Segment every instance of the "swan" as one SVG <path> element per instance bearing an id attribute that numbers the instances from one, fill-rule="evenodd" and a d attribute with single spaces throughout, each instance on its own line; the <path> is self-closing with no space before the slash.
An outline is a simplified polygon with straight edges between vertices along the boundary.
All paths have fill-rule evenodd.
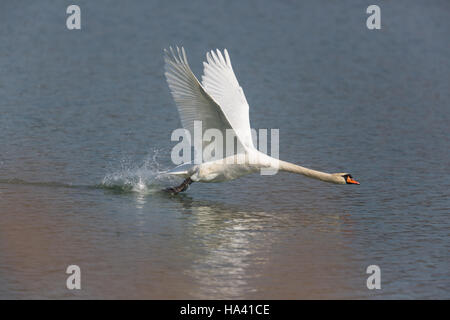
<path id="1" fill-rule="evenodd" d="M 237 151 L 220 159 L 204 156 L 201 163 L 184 163 L 168 171 L 168 174 L 184 178 L 183 182 L 177 186 L 165 189 L 168 193 L 175 194 L 185 191 L 194 182 L 222 182 L 232 180 L 265 169 L 271 169 L 299 174 L 311 178 L 335 184 L 360 184 L 348 173 L 328 173 L 310 169 L 271 157 L 257 150 L 253 143 L 249 118 L 249 105 L 233 71 L 228 51 L 224 48 L 223 53 L 219 50 L 207 52 L 204 64 L 204 73 L 201 84 L 189 67 L 184 47 L 168 48 L 170 50 L 164 49 L 165 75 L 169 88 L 178 110 L 182 126 L 192 134 L 194 133 L 194 121 L 202 121 L 202 134 L 209 128 L 214 128 L 224 132 L 231 129 L 235 134 L 238 146 Z M 202 141 L 203 150 L 212 141 Z"/>

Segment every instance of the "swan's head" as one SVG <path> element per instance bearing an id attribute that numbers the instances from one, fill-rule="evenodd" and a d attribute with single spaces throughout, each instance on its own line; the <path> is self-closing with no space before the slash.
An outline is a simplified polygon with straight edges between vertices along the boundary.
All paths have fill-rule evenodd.
<path id="1" fill-rule="evenodd" d="M 342 179 L 343 177 L 344 183 L 342 184 L 354 184 L 358 185 L 361 184 L 357 181 L 353 179 L 352 175 L 347 173 L 342 173 L 344 174 L 341 174 Z"/>
<path id="2" fill-rule="evenodd" d="M 337 173 L 333 174 L 334 178 L 333 179 L 334 181 L 332 182 L 339 184 L 354 184 L 358 185 L 360 184 L 358 181 L 354 180 L 351 174 L 347 173 Z"/>

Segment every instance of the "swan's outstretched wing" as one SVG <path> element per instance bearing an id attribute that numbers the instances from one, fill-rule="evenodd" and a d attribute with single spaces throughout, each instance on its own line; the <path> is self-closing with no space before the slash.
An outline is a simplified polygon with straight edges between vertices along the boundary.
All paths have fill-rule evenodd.
<path id="1" fill-rule="evenodd" d="M 223 112 L 226 116 L 237 135 L 245 146 L 252 148 L 253 146 L 249 117 L 249 106 L 243 91 L 238 82 L 233 70 L 228 52 L 224 49 L 224 56 L 218 48 L 216 52 L 212 51 L 207 53 L 207 62 L 203 62 L 204 68 L 204 74 L 202 77 L 202 84 L 206 91 L 220 106 Z"/>
<path id="2" fill-rule="evenodd" d="M 194 139 L 194 121 L 202 121 L 202 136 L 207 129 L 215 128 L 221 131 L 224 138 L 226 137 L 226 129 L 233 129 L 229 121 L 219 105 L 214 100 L 205 90 L 192 72 L 188 64 L 184 48 L 179 49 L 178 46 L 176 52 L 170 47 L 170 52 L 165 49 L 165 75 L 171 92 L 177 106 L 183 127 L 190 132 L 192 139 Z M 205 150 L 206 146 L 212 142 L 203 142 L 203 150 Z M 208 157 L 203 156 L 203 161 L 209 161 Z M 226 143 L 222 143 L 225 149 Z M 226 155 L 225 150 L 222 155 Z M 238 138 L 238 144 L 240 143 Z"/>

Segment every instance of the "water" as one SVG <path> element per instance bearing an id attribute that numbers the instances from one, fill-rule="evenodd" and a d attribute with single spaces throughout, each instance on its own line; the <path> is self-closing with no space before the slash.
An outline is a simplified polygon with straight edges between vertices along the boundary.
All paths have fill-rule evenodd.
<path id="1" fill-rule="evenodd" d="M 171 2 L 161 1 L 76 1 L 82 12 L 82 31 L 67 31 L 65 11 L 70 2 L 41 1 L 3 1 L 0 7 L 0 298 L 9 298 L 341 298 L 441 298 L 450 299 L 449 237 L 450 143 L 449 47 L 448 40 L 450 6 L 447 1 L 378 1 L 382 11 L 382 30 L 370 32 L 365 26 L 367 3 L 324 1 Z M 198 75 L 207 49 L 227 47 L 250 106 L 251 125 L 256 128 L 280 128 L 280 158 L 309 167 L 330 172 L 351 172 L 361 186 L 337 186 L 283 173 L 273 177 L 254 175 L 223 184 L 193 184 L 187 193 L 172 198 L 158 191 L 176 182 L 159 174 L 170 167 L 171 131 L 181 125 L 164 79 L 162 49 L 171 45 L 185 45 L 192 69 Z M 67 265 L 79 264 L 82 274 L 82 291 L 70 291 L 65 288 Z M 374 264 L 382 268 L 382 290 L 367 290 L 365 268 Z"/>

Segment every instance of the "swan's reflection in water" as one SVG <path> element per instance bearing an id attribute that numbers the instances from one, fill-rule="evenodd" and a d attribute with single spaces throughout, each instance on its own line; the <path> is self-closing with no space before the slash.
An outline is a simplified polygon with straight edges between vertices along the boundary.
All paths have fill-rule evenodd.
<path id="1" fill-rule="evenodd" d="M 265 211 L 256 209 L 244 211 L 238 206 L 208 201 L 194 200 L 188 196 L 184 195 L 173 199 L 180 204 L 182 214 L 180 218 L 184 220 L 185 235 L 184 254 L 190 263 L 185 266 L 184 273 L 187 277 L 192 277 L 195 284 L 190 291 L 190 295 L 194 298 L 215 298 L 228 299 L 248 297 L 275 297 L 268 292 L 267 296 L 261 291 L 266 290 L 265 283 L 270 283 L 267 278 L 271 277 L 275 283 L 282 287 L 284 282 L 290 278 L 299 285 L 298 275 L 309 269 L 309 264 L 304 265 L 295 260 L 299 258 L 307 259 L 314 265 L 318 260 L 311 257 L 314 249 L 310 248 L 311 244 L 306 244 L 304 250 L 298 247 L 300 237 L 295 233 L 305 231 L 306 239 L 312 230 L 306 231 L 311 226 L 314 232 L 326 232 L 332 240 L 333 246 L 338 243 L 342 229 L 342 221 L 338 215 L 310 214 L 298 214 L 294 217 L 292 211 Z M 277 270 L 284 261 L 276 261 L 290 255 L 289 250 L 293 251 L 290 259 L 285 260 L 290 265 L 286 270 L 290 275 L 277 274 Z M 334 264 L 332 254 L 326 263 Z M 283 250 L 282 254 L 276 253 L 277 249 Z M 295 250 L 300 250 L 300 256 L 296 255 Z M 304 224 L 298 229 L 300 220 Z M 296 272 L 292 274 L 292 266 Z M 308 252 L 305 256 L 304 251 Z"/>
<path id="2" fill-rule="evenodd" d="M 190 267 L 185 272 L 199 281 L 198 289 L 195 293 L 199 299 L 206 297 L 212 292 L 219 296 L 230 298 L 241 296 L 253 290 L 248 284 L 249 278 L 257 276 L 257 274 L 248 274 L 247 270 L 250 266 L 255 267 L 256 264 L 264 264 L 269 256 L 263 252 L 270 249 L 272 240 L 265 237 L 264 229 L 273 224 L 274 218 L 262 212 L 245 212 L 229 206 L 204 202 L 197 202 L 184 198 L 183 205 L 185 212 L 193 215 L 192 223 L 188 224 L 188 231 L 195 240 L 197 248 L 202 254 L 198 254 Z"/>

